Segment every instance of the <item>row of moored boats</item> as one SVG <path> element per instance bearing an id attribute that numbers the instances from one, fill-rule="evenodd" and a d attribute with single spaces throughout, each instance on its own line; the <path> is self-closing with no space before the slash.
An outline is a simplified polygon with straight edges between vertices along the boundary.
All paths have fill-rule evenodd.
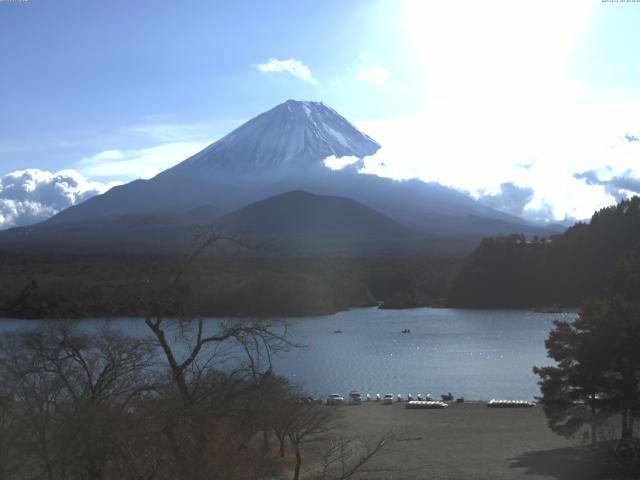
<path id="1" fill-rule="evenodd" d="M 358 391 L 351 391 L 346 400 L 341 394 L 333 394 L 326 398 L 326 405 L 341 405 L 347 403 L 351 405 L 358 405 L 367 402 L 375 401 L 386 405 L 403 402 L 405 400 L 401 394 L 386 394 L 383 396 L 377 393 L 372 400 L 371 394 L 367 394 L 363 397 Z M 407 394 L 406 399 L 405 407 L 409 409 L 439 409 L 448 407 L 448 402 L 454 401 L 453 395 L 450 393 L 441 395 L 442 401 L 434 400 L 430 393 L 423 396 L 418 393 L 414 399 L 413 394 Z M 487 407 L 494 408 L 524 408 L 535 407 L 535 403 L 527 400 L 500 400 L 492 399 L 487 403 Z M 464 397 L 455 398 L 455 403 L 464 403 Z"/>

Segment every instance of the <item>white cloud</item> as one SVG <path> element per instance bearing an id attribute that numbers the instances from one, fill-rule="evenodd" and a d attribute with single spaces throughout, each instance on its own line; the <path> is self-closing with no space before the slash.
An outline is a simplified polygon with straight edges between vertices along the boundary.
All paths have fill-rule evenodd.
<path id="1" fill-rule="evenodd" d="M 262 72 L 268 73 L 273 72 L 286 72 L 304 81 L 311 83 L 317 83 L 316 79 L 313 76 L 309 67 L 304 64 L 300 60 L 294 59 L 279 60 L 272 57 L 267 63 L 257 65 L 257 69 Z"/>
<path id="2" fill-rule="evenodd" d="M 359 54 L 357 66 L 358 71 L 355 78 L 360 81 L 370 83 L 378 87 L 383 87 L 395 92 L 407 91 L 405 85 L 392 78 L 391 71 L 379 60 L 373 55 L 367 52 L 363 52 Z"/>
<path id="3" fill-rule="evenodd" d="M 183 141 L 162 144 L 142 149 L 122 150 L 106 150 L 89 157 L 82 159 L 76 163 L 76 168 L 84 175 L 95 178 L 116 178 L 120 180 L 130 180 L 140 178 L 150 178 L 182 161 L 198 152 L 207 146 L 209 142 Z"/>
<path id="4" fill-rule="evenodd" d="M 332 170 L 341 170 L 346 167 L 355 164 L 361 160 L 357 157 L 353 156 L 349 156 L 337 157 L 335 155 L 331 155 L 323 160 L 323 165 Z"/>
<path id="5" fill-rule="evenodd" d="M 0 179 L 0 229 L 30 224 L 47 219 L 62 210 L 103 192 L 116 185 L 138 178 L 149 178 L 191 156 L 207 146 L 209 141 L 186 140 L 187 137 L 202 136 L 205 128 L 200 126 L 161 124 L 134 127 L 130 129 L 153 139 L 178 139 L 146 148 L 134 149 L 107 149 L 75 162 L 75 170 L 64 170 L 56 173 L 35 169 L 30 169 L 9 173 Z M 97 179 L 101 181 L 91 181 L 86 178 Z"/>
<path id="6" fill-rule="evenodd" d="M 640 177 L 640 152 L 634 139 L 640 129 L 637 114 L 639 105 L 632 103 L 608 103 L 609 94 L 599 91 L 590 83 L 571 75 L 576 71 L 574 53 L 594 18 L 595 4 L 581 0 L 522 2 L 508 0 L 441 2 L 407 0 L 403 17 L 404 55 L 411 60 L 424 87 L 424 96 L 417 96 L 414 117 L 364 123 L 359 126 L 379 141 L 384 147 L 365 163 L 365 170 L 398 178 L 417 177 L 455 187 L 497 207 L 533 219 L 558 220 L 590 217 L 594 210 L 615 202 L 616 196 L 629 191 L 627 187 Z M 575 176 L 592 170 L 598 173 L 598 182 Z M 518 197 L 515 205 L 500 204 L 511 195 Z M 519 188 L 505 191 L 503 185 Z"/>
<path id="7" fill-rule="evenodd" d="M 106 191 L 117 183 L 106 184 L 98 182 L 90 181 L 74 170 L 66 170 L 54 173 L 37 169 L 28 169 L 9 173 L 0 179 L 0 229 L 31 224 L 47 219 L 62 210 Z"/>
<path id="8" fill-rule="evenodd" d="M 504 182 L 499 187 L 499 191 L 495 192 L 489 191 L 483 191 L 478 196 L 478 201 L 492 208 L 517 216 L 522 216 L 525 208 L 531 201 L 534 196 L 534 190 L 530 187 L 522 187 L 511 182 Z"/>
<path id="9" fill-rule="evenodd" d="M 389 70 L 388 70 L 377 63 L 371 66 L 363 68 L 357 75 L 356 77 L 358 80 L 365 81 L 375 84 L 379 86 L 384 86 L 389 78 L 390 74 Z"/>
<path id="10" fill-rule="evenodd" d="M 520 105 L 469 109 L 462 105 L 435 105 L 412 117 L 358 123 L 358 127 L 377 140 L 383 147 L 373 157 L 366 157 L 364 171 L 397 178 L 421 178 L 457 188 L 477 198 L 502 195 L 502 184 L 511 183 L 523 189 L 531 188 L 533 194 L 527 203 L 517 205 L 525 218 L 540 219 L 546 212 L 545 221 L 558 221 L 567 218 L 588 219 L 595 210 L 614 203 L 620 194 L 629 194 L 635 180 L 640 179 L 640 142 L 633 140 L 640 134 L 640 123 L 637 116 L 640 104 L 628 103 L 616 104 L 581 104 L 526 106 Z M 596 171 L 598 181 L 588 181 L 578 175 L 590 171 Z"/>

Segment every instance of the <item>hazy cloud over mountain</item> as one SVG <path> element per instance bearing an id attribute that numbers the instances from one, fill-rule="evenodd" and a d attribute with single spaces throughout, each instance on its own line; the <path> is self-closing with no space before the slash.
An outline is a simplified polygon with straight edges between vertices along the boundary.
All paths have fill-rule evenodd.
<path id="1" fill-rule="evenodd" d="M 617 202 L 634 195 L 640 195 L 640 177 L 636 176 L 629 170 L 619 175 L 613 175 L 605 173 L 601 173 L 595 170 L 589 170 L 573 175 L 577 179 L 582 180 L 589 185 L 600 185 L 604 186 L 607 192 L 615 198 Z"/>
<path id="2" fill-rule="evenodd" d="M 66 170 L 54 173 L 37 169 L 28 169 L 9 173 L 0 179 L 0 229 L 27 225 L 44 220 L 64 209 L 105 191 L 116 184 L 105 184 L 98 182 L 90 181 L 74 170 Z"/>
<path id="3" fill-rule="evenodd" d="M 484 193 L 478 197 L 478 201 L 492 208 L 517 216 L 523 216 L 524 208 L 534 199 L 534 190 L 530 187 L 521 187 L 511 182 L 501 183 L 499 192 L 493 193 Z"/>
<path id="4" fill-rule="evenodd" d="M 162 171 L 191 156 L 207 146 L 208 142 L 192 141 L 179 141 L 164 143 L 146 148 L 129 150 L 119 149 L 105 150 L 76 162 L 75 167 L 82 174 L 92 178 L 98 178 L 102 180 L 110 180 L 127 181 L 139 178 L 151 178 Z"/>
<path id="5" fill-rule="evenodd" d="M 529 115 L 523 117 L 523 111 L 506 108 L 499 114 L 487 109 L 482 115 L 454 106 L 431 107 L 429 111 L 413 117 L 357 122 L 359 127 L 383 146 L 376 154 L 365 159 L 365 172 L 396 178 L 419 178 L 459 189 L 478 199 L 485 196 L 484 202 L 497 209 L 533 220 L 542 217 L 545 222 L 559 222 L 568 218 L 587 219 L 596 211 L 638 191 L 636 182 L 640 176 L 640 130 L 635 128 L 638 104 L 588 107 L 572 105 L 559 108 L 545 106 L 529 107 Z M 491 111 L 493 128 L 484 128 Z M 530 191 L 534 194 L 527 202 L 523 211 L 519 213 Z M 597 174 L 596 179 L 581 176 L 586 172 Z M 532 190 L 519 191 L 507 185 L 514 185 Z M 505 204 L 507 197 L 515 201 L 514 205 Z"/>

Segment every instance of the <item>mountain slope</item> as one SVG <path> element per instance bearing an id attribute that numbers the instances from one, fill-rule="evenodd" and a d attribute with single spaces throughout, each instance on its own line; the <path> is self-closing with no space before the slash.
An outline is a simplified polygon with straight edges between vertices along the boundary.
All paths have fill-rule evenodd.
<path id="1" fill-rule="evenodd" d="M 114 229 L 110 233 L 105 231 L 105 238 L 113 239 L 113 249 L 120 243 L 128 245 L 153 234 L 147 223 L 141 220 L 138 227 L 130 219 L 159 218 L 176 229 L 183 229 L 188 222 L 208 221 L 224 213 L 233 212 L 252 203 L 290 191 L 301 190 L 318 195 L 350 198 L 413 230 L 429 235 L 464 237 L 464 244 L 478 240 L 483 236 L 516 232 L 544 235 L 551 233 L 544 228 L 484 206 L 459 192 L 435 183 L 426 183 L 419 180 L 397 181 L 372 175 L 359 174 L 354 168 L 334 171 L 324 167 L 323 161 L 328 155 L 363 158 L 376 152 L 381 147 L 332 109 L 319 102 L 299 102 L 290 100 L 251 120 L 195 155 L 149 180 L 138 180 L 118 187 L 61 212 L 47 221 L 29 228 L 30 244 L 48 248 L 47 232 L 61 239 L 66 228 L 69 239 L 78 244 L 85 233 L 75 235 L 72 231 L 83 232 L 83 224 L 90 230 L 102 224 Z M 0 249 L 5 241 L 15 244 L 16 232 L 0 233 Z M 193 212 L 213 208 L 217 209 L 215 215 L 194 219 Z M 130 218 L 126 229 L 114 227 L 113 219 Z"/>
<path id="2" fill-rule="evenodd" d="M 251 204 L 219 219 L 216 224 L 220 230 L 240 233 L 251 238 L 267 241 L 269 253 L 292 254 L 314 253 L 335 254 L 373 252 L 380 253 L 398 250 L 399 246 L 413 244 L 421 237 L 406 227 L 372 209 L 348 198 L 317 195 L 302 191 L 292 191 Z"/>
<path id="3" fill-rule="evenodd" d="M 285 236 L 293 234 L 349 237 L 360 238 L 394 236 L 399 237 L 414 234 L 411 230 L 374 210 L 348 198 L 316 195 L 301 191 L 292 191 L 269 198 L 242 208 L 235 212 L 219 219 L 217 223 L 226 230 L 245 231 L 255 234 Z"/>
<path id="4" fill-rule="evenodd" d="M 203 206 L 184 214 L 118 214 L 102 216 L 78 222 L 62 223 L 44 223 L 30 226 L 14 228 L 0 233 L 0 250 L 39 251 L 70 253 L 126 252 L 137 253 L 160 252 L 187 252 L 192 242 L 192 232 L 195 225 L 210 223 L 219 216 L 217 208 Z"/>
<path id="5" fill-rule="evenodd" d="M 337 157 L 354 156 L 361 158 L 375 153 L 380 147 L 375 141 L 358 130 L 343 117 L 329 107 L 320 102 L 314 102 L 289 100 L 259 115 L 195 155 L 177 165 L 161 173 L 159 177 L 173 176 L 180 177 L 209 176 L 222 173 L 231 174 L 246 173 L 255 174 L 256 172 L 272 174 L 285 170 L 290 174 L 292 170 L 303 170 L 322 167 L 322 159 L 332 155 Z"/>
<path id="6" fill-rule="evenodd" d="M 295 178 L 302 176 L 306 178 L 327 170 L 322 161 L 330 155 L 364 157 L 374 153 L 381 147 L 332 109 L 319 102 L 301 102 L 290 100 L 257 116 L 188 159 L 148 180 L 137 180 L 109 191 L 63 211 L 47 221 L 53 223 L 81 221 L 104 215 L 179 212 L 203 203 L 213 204 L 228 211 L 232 211 L 244 205 L 275 194 L 297 189 Z M 283 182 L 287 184 L 274 189 L 273 184 Z"/>
<path id="7" fill-rule="evenodd" d="M 184 251 L 189 248 L 193 225 L 213 225 L 217 231 L 238 235 L 252 243 L 268 243 L 268 248 L 259 249 L 258 254 L 300 255 L 305 254 L 383 253 L 408 248 L 417 249 L 421 236 L 393 220 L 351 199 L 316 195 L 301 191 L 294 191 L 278 195 L 249 205 L 229 214 L 216 218 L 217 210 L 212 207 L 193 208 L 188 215 L 114 215 L 88 221 L 15 228 L 2 234 L 5 245 L 13 244 L 28 250 L 46 242 L 50 250 L 93 252 L 106 250 L 126 252 L 151 251 Z"/>

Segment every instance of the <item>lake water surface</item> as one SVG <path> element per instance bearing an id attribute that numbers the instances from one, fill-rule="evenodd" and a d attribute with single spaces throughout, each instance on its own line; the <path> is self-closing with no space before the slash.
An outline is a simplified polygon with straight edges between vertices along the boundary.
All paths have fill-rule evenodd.
<path id="1" fill-rule="evenodd" d="M 528 311 L 437 309 L 381 310 L 376 308 L 352 309 L 332 315 L 289 319 L 294 340 L 307 345 L 307 349 L 290 351 L 275 359 L 275 369 L 303 387 L 310 395 L 319 396 L 335 392 L 344 394 L 356 389 L 364 393 L 440 394 L 448 392 L 471 399 L 511 398 L 530 399 L 540 393 L 531 367 L 552 364 L 547 357 L 544 342 L 555 319 L 572 320 L 576 313 L 541 314 Z M 144 333 L 146 328 L 140 319 L 121 319 L 111 322 L 115 327 L 134 333 Z M 18 329 L 33 324 L 25 321 L 0 319 L 0 332 Z M 100 328 L 102 320 L 86 320 L 87 328 Z M 405 329 L 410 329 L 410 333 L 401 333 Z"/>

